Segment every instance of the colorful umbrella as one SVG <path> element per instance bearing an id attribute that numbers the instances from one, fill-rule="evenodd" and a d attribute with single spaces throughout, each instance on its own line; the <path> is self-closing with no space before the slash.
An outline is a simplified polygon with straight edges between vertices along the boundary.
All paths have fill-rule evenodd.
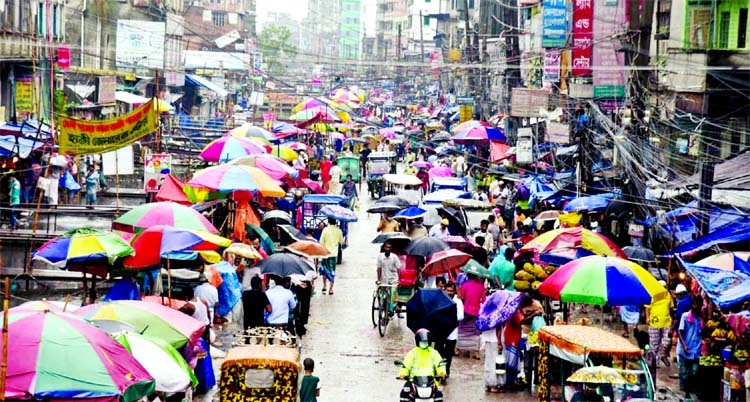
<path id="1" fill-rule="evenodd" d="M 287 136 L 297 134 L 305 131 L 302 130 L 289 123 L 285 122 L 275 121 L 273 124 L 272 132 L 277 136 Z"/>
<path id="2" fill-rule="evenodd" d="M 347 208 L 337 205 L 327 205 L 321 208 L 319 212 L 323 215 L 327 217 L 336 219 L 337 221 L 348 222 L 356 222 L 358 219 L 355 213 L 351 210 Z"/>
<path id="3" fill-rule="evenodd" d="M 486 300 L 480 309 L 476 324 L 477 328 L 481 331 L 486 331 L 499 326 L 507 322 L 518 309 L 522 298 L 522 293 L 514 291 L 504 290 L 497 290 L 488 296 Z"/>
<path id="4" fill-rule="evenodd" d="M 468 263 L 471 259 L 471 255 L 462 252 L 454 249 L 448 249 L 436 252 L 430 256 L 422 270 L 422 275 L 429 277 L 452 272 Z"/>
<path id="5" fill-rule="evenodd" d="M 251 232 L 256 234 L 260 240 L 260 244 L 263 250 L 269 255 L 273 254 L 275 251 L 275 245 L 273 241 L 264 229 L 259 226 L 253 224 L 247 223 L 245 226 L 248 234 Z"/>
<path id="6" fill-rule="evenodd" d="M 212 223 L 207 220 L 201 213 L 194 209 L 174 202 L 165 201 L 152 203 L 142 204 L 132 209 L 115 220 L 112 225 L 113 229 L 129 233 L 136 233 L 155 225 L 166 225 L 173 226 L 177 228 L 199 230 L 214 233 L 219 232 Z"/>
<path id="7" fill-rule="evenodd" d="M 439 239 L 434 237 L 424 237 L 413 240 L 405 250 L 406 253 L 410 255 L 416 255 L 426 257 L 438 252 L 449 249 L 449 247 L 446 243 Z"/>
<path id="8" fill-rule="evenodd" d="M 481 247 L 472 240 L 467 237 L 463 236 L 447 236 L 442 238 L 443 242 L 447 243 L 451 247 L 467 253 L 471 254 L 475 251 Z"/>
<path id="9" fill-rule="evenodd" d="M 307 240 L 302 241 L 297 241 L 287 246 L 286 245 L 286 249 L 296 254 L 301 255 L 308 258 L 326 258 L 332 256 L 330 252 L 327 248 L 315 241 Z"/>
<path id="10" fill-rule="evenodd" d="M 261 170 L 267 174 L 272 178 L 276 180 L 281 180 L 288 177 L 291 178 L 295 178 L 299 176 L 299 171 L 291 166 L 283 160 L 273 155 L 263 154 L 259 154 L 257 155 L 252 155 L 239 158 L 232 161 L 229 163 L 244 166 L 255 167 Z"/>
<path id="11" fill-rule="evenodd" d="M 485 267 L 475 260 L 471 259 L 460 269 L 465 273 L 474 275 L 478 277 L 490 279 L 492 275 L 490 270 Z"/>
<path id="12" fill-rule="evenodd" d="M 308 178 L 304 178 L 303 180 L 302 178 L 302 183 L 310 190 L 314 193 L 317 194 L 325 194 L 326 192 L 319 183 Z"/>
<path id="13" fill-rule="evenodd" d="M 193 178 L 188 184 L 223 192 L 243 191 L 258 192 L 267 197 L 284 197 L 286 193 L 268 174 L 257 168 L 246 166 L 227 164 L 215 166 L 204 169 L 196 173 Z"/>
<path id="14" fill-rule="evenodd" d="M 492 127 L 492 124 L 484 121 L 476 120 L 470 120 L 463 122 L 452 127 L 452 131 L 454 134 L 460 131 L 466 130 L 475 127 Z"/>
<path id="15" fill-rule="evenodd" d="M 584 367 L 579 369 L 566 379 L 568 382 L 579 383 L 602 384 L 623 385 L 628 383 L 619 370 L 605 366 L 594 366 L 592 367 Z"/>
<path id="16" fill-rule="evenodd" d="M 411 166 L 420 169 L 418 168 L 422 168 L 429 169 L 433 167 L 434 166 L 430 163 L 425 161 L 416 161 L 412 163 L 411 162 Z"/>
<path id="17" fill-rule="evenodd" d="M 225 253 L 232 254 L 244 258 L 255 260 L 260 260 L 262 257 L 260 253 L 253 246 L 243 243 L 232 243 L 229 247 L 224 250 Z"/>
<path id="18" fill-rule="evenodd" d="M 259 262 L 256 267 L 260 268 L 262 274 L 269 274 L 281 277 L 286 277 L 292 275 L 304 275 L 314 267 L 312 267 L 298 256 L 290 253 L 277 253 Z"/>
<path id="19" fill-rule="evenodd" d="M 558 260 L 566 262 L 573 259 L 589 255 L 596 255 L 611 256 L 623 258 L 628 258 L 621 249 L 605 236 L 587 229 L 579 227 L 572 228 L 563 228 L 550 231 L 543 234 L 535 238 L 521 248 L 520 252 L 529 251 L 533 251 L 537 253 L 560 258 Z"/>
<path id="20" fill-rule="evenodd" d="M 144 296 L 141 301 L 147 302 L 154 303 L 169 307 L 174 309 L 178 309 L 188 303 L 184 300 L 182 300 L 160 296 L 150 295 L 152 296 Z"/>
<path id="21" fill-rule="evenodd" d="M 441 166 L 437 166 L 430 169 L 429 169 L 428 173 L 431 178 L 438 177 L 451 177 L 452 175 L 452 169 L 449 167 Z"/>
<path id="22" fill-rule="evenodd" d="M 290 116 L 288 119 L 292 121 L 300 122 L 304 122 L 307 124 L 341 121 L 333 108 L 326 106 L 312 107 L 314 108 L 305 109 Z"/>
<path id="23" fill-rule="evenodd" d="M 246 123 L 241 126 L 234 128 L 229 131 L 229 135 L 235 137 L 246 138 L 250 138 L 254 137 L 261 138 L 268 141 L 276 141 L 276 136 L 272 133 L 265 129 L 261 127 L 255 126 L 250 123 Z"/>
<path id="24" fill-rule="evenodd" d="M 563 211 L 567 212 L 578 211 L 602 211 L 606 209 L 609 204 L 610 199 L 604 197 L 598 196 L 582 196 L 574 199 L 570 201 L 563 207 Z"/>
<path id="25" fill-rule="evenodd" d="M 460 142 L 487 141 L 491 140 L 498 141 L 505 141 L 508 139 L 501 130 L 497 128 L 481 126 L 481 124 L 473 127 L 454 131 L 454 135 L 450 138 L 456 143 Z"/>
<path id="26" fill-rule="evenodd" d="M 66 267 L 69 263 L 79 263 L 83 265 L 88 262 L 100 261 L 106 258 L 111 263 L 115 258 L 130 256 L 135 252 L 128 242 L 113 233 L 89 228 L 79 228 L 67 232 L 59 237 L 50 240 L 44 244 L 32 254 L 32 259 L 42 261 L 53 266 L 60 268 Z"/>
<path id="27" fill-rule="evenodd" d="M 192 369 L 181 355 L 173 346 L 161 339 L 130 332 L 120 332 L 111 336 L 129 351 L 132 355 L 146 370 L 155 381 L 155 391 L 160 392 L 175 393 L 184 391 L 188 388 L 195 386 L 199 383 Z"/>
<path id="28" fill-rule="evenodd" d="M 298 153 L 290 147 L 282 145 L 272 146 L 271 154 L 276 156 L 285 161 L 290 162 L 296 161 L 298 158 Z"/>
<path id="29" fill-rule="evenodd" d="M 126 258 L 123 262 L 126 267 L 133 268 L 141 268 L 159 265 L 162 258 L 166 258 L 168 254 L 189 251 L 209 251 L 232 245 L 230 240 L 214 234 L 207 232 L 176 228 L 172 226 L 156 225 L 145 230 L 134 237 L 131 242 L 136 255 Z"/>
<path id="30" fill-rule="evenodd" d="M 306 151 L 310 148 L 305 144 L 300 142 L 294 141 L 290 142 L 287 142 L 283 144 L 280 145 L 285 146 L 286 146 L 293 150 L 298 151 Z"/>
<path id="31" fill-rule="evenodd" d="M 42 311 L 49 311 L 57 313 L 61 313 L 66 311 L 71 312 L 77 308 L 66 302 L 53 301 L 41 300 L 32 300 L 24 303 L 11 309 L 11 311 L 21 311 L 25 310 Z"/>
<path id="32" fill-rule="evenodd" d="M 427 211 L 418 207 L 412 206 L 402 210 L 395 214 L 394 218 L 411 219 L 416 219 L 422 217 L 427 214 Z"/>
<path id="33" fill-rule="evenodd" d="M 10 313 L 8 317 L 8 344 L 7 373 L 4 398 L 14 400 L 67 400 L 80 399 L 92 402 L 133 402 L 154 392 L 155 384 L 148 372 L 119 344 L 102 331 L 77 317 L 68 314 L 29 310 Z"/>
<path id="34" fill-rule="evenodd" d="M 607 304 L 611 306 L 634 305 L 647 305 L 668 295 L 666 289 L 646 270 L 636 263 L 618 257 L 587 256 L 563 265 L 545 280 L 539 288 L 540 294 L 565 302 L 569 302 L 602 305 Z"/>
<path id="35" fill-rule="evenodd" d="M 244 138 L 233 136 L 225 136 L 212 141 L 204 147 L 199 156 L 202 159 L 209 162 L 227 162 L 243 156 L 266 153 L 266 148 L 262 145 Z"/>
<path id="36" fill-rule="evenodd" d="M 162 339 L 178 350 L 189 342 L 192 344 L 200 338 L 205 328 L 205 324 L 175 309 L 155 303 L 144 301 L 113 301 L 85 306 L 77 310 L 73 314 L 82 317 L 95 323 L 100 320 L 118 321 L 130 325 L 141 334 Z"/>

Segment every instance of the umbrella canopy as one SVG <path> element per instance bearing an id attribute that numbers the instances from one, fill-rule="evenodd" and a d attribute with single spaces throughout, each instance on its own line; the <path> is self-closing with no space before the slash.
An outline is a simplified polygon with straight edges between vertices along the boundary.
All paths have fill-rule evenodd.
<path id="1" fill-rule="evenodd" d="M 379 199 L 373 204 L 373 207 L 377 205 L 384 204 L 390 204 L 400 206 L 400 210 L 406 208 L 412 205 L 411 201 L 401 197 L 391 195 L 393 196 L 386 196 Z"/>
<path id="2" fill-rule="evenodd" d="M 410 255 L 416 255 L 426 257 L 438 252 L 449 249 L 449 247 L 446 243 L 439 239 L 434 237 L 424 237 L 413 240 L 405 250 L 406 253 Z"/>
<path id="3" fill-rule="evenodd" d="M 428 171 L 429 176 L 432 177 L 451 177 L 452 175 L 452 169 L 449 167 L 441 166 L 437 166 L 432 168 Z"/>
<path id="4" fill-rule="evenodd" d="M 307 124 L 342 121 L 341 120 L 333 109 L 327 106 L 318 106 L 316 107 L 308 108 L 295 113 L 288 117 L 289 120 Z"/>
<path id="5" fill-rule="evenodd" d="M 623 252 L 627 255 L 628 259 L 635 261 L 641 261 L 648 262 L 655 261 L 655 256 L 653 251 L 647 248 L 639 246 L 627 246 L 623 248 Z"/>
<path id="6" fill-rule="evenodd" d="M 474 259 L 470 259 L 466 264 L 461 267 L 462 271 L 468 274 L 472 274 L 478 277 L 482 278 L 486 278 L 488 279 L 492 277 L 491 271 L 487 268 L 482 265 Z"/>
<path id="7" fill-rule="evenodd" d="M 112 225 L 113 229 L 129 233 L 136 233 L 153 226 L 158 225 L 168 225 L 176 228 L 198 230 L 214 233 L 219 232 L 212 223 L 207 220 L 201 213 L 194 209 L 174 202 L 164 201 L 166 202 L 159 202 L 142 204 L 132 209 L 115 220 Z"/>
<path id="8" fill-rule="evenodd" d="M 99 303 L 88 305 L 76 310 L 73 314 L 94 322 L 102 320 L 118 321 L 130 325 L 139 333 L 143 335 L 155 337 L 165 341 L 177 349 L 185 346 L 188 342 L 193 343 L 201 337 L 205 327 L 203 323 L 175 309 L 155 303 L 144 301 L 110 301 L 112 302 Z"/>
<path id="9" fill-rule="evenodd" d="M 292 142 L 287 142 L 281 145 L 288 147 L 293 150 L 298 151 L 306 151 L 310 148 L 305 144 L 300 142 L 294 141 L 290 141 Z"/>
<path id="10" fill-rule="evenodd" d="M 117 258 L 132 255 L 135 251 L 125 240 L 113 233 L 89 228 L 79 228 L 67 232 L 59 237 L 50 240 L 44 244 L 32 254 L 32 259 L 41 261 L 59 268 L 65 267 L 70 263 L 80 263 L 84 265 L 88 262 L 99 261 L 106 259 L 111 262 Z"/>
<path id="11" fill-rule="evenodd" d="M 228 247 L 223 252 L 235 255 L 240 257 L 254 260 L 258 260 L 262 258 L 261 254 L 253 246 L 243 243 L 233 243 Z"/>
<path id="12" fill-rule="evenodd" d="M 262 145 L 244 138 L 233 136 L 225 136 L 212 141 L 206 145 L 199 155 L 200 158 L 209 162 L 227 162 L 244 156 L 258 154 L 265 154 L 266 150 Z"/>
<path id="13" fill-rule="evenodd" d="M 416 161 L 411 163 L 411 166 L 417 168 L 422 168 L 429 169 L 433 167 L 434 166 L 430 163 L 426 161 Z"/>
<path id="14" fill-rule="evenodd" d="M 262 274 L 269 274 L 284 277 L 296 274 L 300 275 L 304 275 L 313 268 L 298 256 L 290 253 L 279 253 L 270 256 L 266 259 L 259 262 L 256 266 L 260 269 Z"/>
<path id="15" fill-rule="evenodd" d="M 596 256 L 590 256 L 575 260 L 562 266 L 545 280 L 539 287 L 539 292 L 543 295 L 566 302 L 616 306 L 629 305 L 647 305 L 666 296 L 667 291 L 652 275 L 638 264 L 621 258 Z"/>
<path id="16" fill-rule="evenodd" d="M 173 346 L 161 339 L 130 332 L 120 332 L 111 336 L 129 351 L 133 356 L 146 370 L 155 381 L 155 391 L 160 392 L 176 393 L 184 391 L 189 387 L 198 385 L 198 381 L 192 369 L 181 355 Z"/>
<path id="17" fill-rule="evenodd" d="M 154 392 L 154 381 L 147 371 L 119 344 L 102 331 L 78 318 L 64 313 L 55 313 L 48 311 L 19 311 L 8 314 L 8 345 L 7 374 L 5 388 L 5 398 L 13 400 L 66 400 L 81 399 L 93 402 L 130 402 L 135 401 Z"/>
<path id="18" fill-rule="evenodd" d="M 447 236 L 441 239 L 451 247 L 467 253 L 471 254 L 475 251 L 481 247 L 472 240 L 466 237 L 462 236 Z"/>
<path id="19" fill-rule="evenodd" d="M 266 226 L 266 224 L 271 225 L 286 224 L 290 224 L 292 219 L 290 215 L 286 212 L 281 210 L 272 210 L 265 213 L 261 221 L 262 222 L 262 226 Z"/>
<path id="20" fill-rule="evenodd" d="M 440 289 L 419 289 L 413 297 L 408 301 L 406 306 L 407 312 L 407 326 L 414 332 L 422 328 L 428 329 L 431 333 L 433 339 L 445 339 L 458 325 L 456 304 Z"/>
<path id="21" fill-rule="evenodd" d="M 584 367 L 579 369 L 566 379 L 569 382 L 580 383 L 603 384 L 622 385 L 627 384 L 626 380 L 617 369 L 604 366 L 595 366 L 591 367 Z"/>
<path id="22" fill-rule="evenodd" d="M 295 178 L 299 176 L 299 171 L 280 158 L 274 155 L 264 154 L 259 154 L 255 155 L 251 155 L 238 158 L 230 162 L 233 164 L 258 168 L 267 174 L 272 178 L 276 180 L 280 180 L 288 177 L 291 178 Z"/>
<path id="23" fill-rule="evenodd" d="M 598 196 L 582 196 L 574 199 L 568 202 L 563 208 L 563 212 L 582 211 L 602 211 L 606 209 L 610 202 L 610 199 L 604 197 Z"/>
<path id="24" fill-rule="evenodd" d="M 572 228 L 563 228 L 550 231 L 543 234 L 535 238 L 522 247 L 520 251 L 532 251 L 553 256 L 558 256 L 563 259 L 572 260 L 576 258 L 592 254 L 627 258 L 624 252 L 608 238 L 598 233 L 579 227 Z"/>
<path id="25" fill-rule="evenodd" d="M 395 250 L 403 250 L 411 243 L 412 239 L 408 236 L 400 232 L 390 232 L 388 233 L 383 233 L 379 234 L 373 239 L 371 243 L 376 244 L 381 244 L 386 242 L 390 242 Z"/>
<path id="26" fill-rule="evenodd" d="M 286 249 L 293 253 L 309 258 L 324 258 L 331 257 L 331 253 L 327 248 L 315 241 L 307 240 L 301 240 L 303 241 L 298 241 L 286 246 Z"/>
<path id="27" fill-rule="evenodd" d="M 255 126 L 249 123 L 246 123 L 241 126 L 231 129 L 228 134 L 234 137 L 247 138 L 261 138 L 268 141 L 272 141 L 276 140 L 276 136 L 272 133 L 265 129 L 261 127 Z"/>
<path id="28" fill-rule="evenodd" d="M 475 127 L 492 127 L 492 124 L 484 121 L 478 120 L 468 120 L 452 127 L 452 131 L 453 133 Z"/>
<path id="29" fill-rule="evenodd" d="M 323 188 L 319 183 L 308 178 L 304 178 L 303 180 L 302 178 L 302 183 L 311 191 L 316 194 L 326 194 L 326 192 Z"/>
<path id="30" fill-rule="evenodd" d="M 412 206 L 398 212 L 393 218 L 412 219 L 416 219 L 422 217 L 427 214 L 427 211 L 418 207 Z"/>
<path id="31" fill-rule="evenodd" d="M 273 241 L 268 234 L 264 229 L 256 225 L 247 223 L 245 226 L 248 233 L 253 233 L 257 235 L 260 241 L 260 244 L 264 251 L 269 255 L 273 254 L 275 251 L 275 245 Z"/>
<path id="32" fill-rule="evenodd" d="M 750 270 L 747 269 L 750 267 L 750 252 L 726 252 L 724 253 L 715 254 L 695 262 L 694 265 L 732 271 L 738 271 L 750 274 Z"/>
<path id="33" fill-rule="evenodd" d="M 299 155 L 296 151 L 289 147 L 282 145 L 277 146 L 272 146 L 271 154 L 283 160 L 288 162 L 292 162 L 297 160 Z"/>
<path id="34" fill-rule="evenodd" d="M 170 174 L 165 175 L 157 193 L 154 198 L 158 201 L 172 201 L 183 205 L 190 206 L 194 203 L 191 202 L 184 189 L 185 183 L 170 173 Z"/>
<path id="35" fill-rule="evenodd" d="M 285 224 L 281 224 L 277 226 L 280 230 L 279 234 L 280 236 L 280 243 L 285 246 L 291 244 L 295 242 L 304 240 L 308 240 L 306 236 L 298 229 L 291 225 Z"/>
<path id="36" fill-rule="evenodd" d="M 553 210 L 547 210 L 539 213 L 533 220 L 540 221 L 554 220 L 558 219 L 559 215 L 560 215 L 561 211 Z"/>
<path id="37" fill-rule="evenodd" d="M 277 183 L 277 182 L 260 169 L 247 166 L 228 164 L 210 167 L 197 172 L 188 184 L 222 192 L 247 191 L 254 193 L 259 192 L 264 196 L 269 197 L 284 197 L 286 194 Z"/>
<path id="38" fill-rule="evenodd" d="M 29 310 L 38 311 L 49 311 L 57 313 L 74 311 L 76 307 L 64 302 L 41 300 L 32 300 L 24 303 L 11 309 L 13 311 Z"/>
<path id="39" fill-rule="evenodd" d="M 155 225 L 142 232 L 132 239 L 132 245 L 136 255 L 126 258 L 123 262 L 126 267 L 135 268 L 141 268 L 159 265 L 162 258 L 166 258 L 168 254 L 187 251 L 199 251 L 214 250 L 231 245 L 231 240 L 207 232 L 176 228 L 171 226 L 161 225 Z"/>
<path id="40" fill-rule="evenodd" d="M 509 320 L 514 313 L 519 309 L 522 293 L 514 291 L 504 290 L 497 290 L 488 296 L 481 308 L 476 323 L 477 328 L 481 331 L 485 331 L 502 325 Z"/>
<path id="41" fill-rule="evenodd" d="M 422 274 L 428 277 L 448 273 L 454 271 L 463 266 L 471 260 L 471 255 L 462 252 L 457 250 L 448 248 L 448 249 L 436 252 L 430 256 L 422 270 Z"/>
<path id="42" fill-rule="evenodd" d="M 492 127 L 487 127 L 480 125 L 474 125 L 476 126 L 461 129 L 459 130 L 454 130 L 454 134 L 451 138 L 455 143 L 462 142 L 489 141 L 489 140 L 502 141 L 506 141 L 507 139 L 502 130 Z"/>
<path id="43" fill-rule="evenodd" d="M 320 209 L 321 214 L 327 217 L 336 219 L 337 221 L 348 222 L 356 222 L 358 219 L 355 213 L 351 210 L 347 208 L 337 205 L 327 205 Z"/>
<path id="44" fill-rule="evenodd" d="M 396 204 L 384 203 L 376 202 L 366 211 L 369 213 L 387 213 L 396 212 L 401 210 L 405 208 L 404 206 Z"/>

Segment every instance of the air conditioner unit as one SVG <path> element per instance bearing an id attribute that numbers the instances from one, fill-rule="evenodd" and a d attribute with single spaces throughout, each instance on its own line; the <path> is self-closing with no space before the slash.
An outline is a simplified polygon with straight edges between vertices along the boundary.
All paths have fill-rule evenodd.
<path id="1" fill-rule="evenodd" d="M 62 76 L 56 76 L 55 79 L 55 89 L 58 90 L 64 90 L 64 77 Z"/>

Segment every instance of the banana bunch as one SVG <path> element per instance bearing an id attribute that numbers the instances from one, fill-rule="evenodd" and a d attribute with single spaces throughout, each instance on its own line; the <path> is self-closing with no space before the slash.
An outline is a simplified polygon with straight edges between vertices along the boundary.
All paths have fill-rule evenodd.
<path id="1" fill-rule="evenodd" d="M 724 363 L 720 355 L 710 355 L 708 356 L 704 356 L 700 357 L 699 361 L 699 365 L 709 367 L 714 367 L 723 366 Z"/>
<path id="2" fill-rule="evenodd" d="M 737 338 L 734 332 L 735 331 L 728 331 L 727 334 L 727 338 L 728 340 L 733 342 L 737 340 Z"/>
<path id="3" fill-rule="evenodd" d="M 725 330 L 727 329 L 715 328 L 711 334 L 712 339 L 713 338 L 727 338 L 729 333 L 733 333 L 730 331 Z"/>
<path id="4" fill-rule="evenodd" d="M 514 283 L 514 287 L 516 291 L 528 291 L 530 288 L 530 282 L 528 281 L 515 280 Z"/>
<path id="5" fill-rule="evenodd" d="M 535 291 L 539 289 L 539 288 L 542 283 L 542 282 L 537 280 L 537 281 L 532 282 L 531 287 Z"/>
<path id="6" fill-rule="evenodd" d="M 716 320 L 710 320 L 706 322 L 705 327 L 706 329 L 710 330 L 714 330 L 718 328 L 720 323 Z"/>
<path id="7" fill-rule="evenodd" d="M 740 359 L 748 359 L 750 356 L 750 352 L 749 354 L 747 350 L 736 350 L 734 353 L 735 358 Z"/>
<path id="8" fill-rule="evenodd" d="M 548 265 L 548 266 L 544 268 L 544 269 L 548 276 L 549 275 L 553 274 L 557 269 L 559 267 L 551 266 L 553 265 Z"/>

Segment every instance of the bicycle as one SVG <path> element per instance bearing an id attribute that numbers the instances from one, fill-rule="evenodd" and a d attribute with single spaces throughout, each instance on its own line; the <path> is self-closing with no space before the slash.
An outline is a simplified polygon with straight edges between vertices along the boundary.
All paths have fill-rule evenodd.
<path id="1" fill-rule="evenodd" d="M 392 284 L 384 284 L 376 281 L 377 287 L 373 293 L 373 298 L 371 310 L 371 315 L 373 327 L 378 327 L 378 331 L 381 337 L 384 337 L 390 319 L 395 313 L 395 303 L 392 302 L 392 290 L 398 285 Z"/>

